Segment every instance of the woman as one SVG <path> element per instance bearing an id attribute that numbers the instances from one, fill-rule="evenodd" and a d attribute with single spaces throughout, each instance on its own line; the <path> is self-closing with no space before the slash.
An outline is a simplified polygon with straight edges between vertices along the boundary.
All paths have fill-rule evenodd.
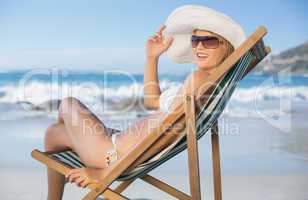
<path id="1" fill-rule="evenodd" d="M 71 149 L 76 152 L 87 167 L 78 169 L 72 169 L 66 177 L 68 181 L 76 183 L 79 187 L 85 187 L 89 184 L 100 180 L 99 173 L 111 164 L 110 159 L 116 160 L 120 158 L 142 140 L 147 134 L 150 127 L 158 126 L 160 119 L 170 112 L 181 103 L 182 98 L 174 98 L 171 94 L 175 94 L 179 97 L 191 92 L 196 88 L 200 87 L 207 81 L 204 81 L 213 71 L 240 43 L 244 38 L 239 25 L 226 16 L 203 6 L 199 6 L 189 5 L 180 7 L 173 12 L 166 21 L 165 25 L 161 26 L 157 32 L 147 40 L 146 47 L 146 62 L 144 72 L 144 102 L 146 107 L 152 109 L 157 109 L 157 112 L 134 123 L 117 136 L 117 140 L 112 140 L 110 130 L 83 104 L 75 98 L 71 97 L 63 99 L 59 107 L 59 121 L 48 128 L 45 135 L 45 150 L 55 152 Z M 167 90 L 161 94 L 157 73 L 157 67 L 160 55 L 167 51 L 168 56 L 177 62 L 194 62 L 196 65 L 196 70 L 189 75 L 181 86 L 176 90 Z M 63 190 L 66 178 L 51 169 L 48 169 L 48 200 L 57 200 L 62 199 Z M 176 34 L 176 28 L 167 30 L 165 29 L 171 26 L 178 22 L 184 23 L 174 27 L 179 27 L 183 28 L 183 24 L 190 25 L 188 41 L 183 42 L 183 37 Z M 211 17 L 226 28 L 221 29 L 214 26 L 209 23 Z M 207 20 L 188 22 L 191 16 L 195 17 L 199 12 L 200 19 L 207 19 Z M 186 49 L 180 46 L 188 43 Z M 184 50 L 190 53 L 178 52 Z M 234 32 L 238 35 L 234 37 Z M 169 104 L 165 102 L 169 99 Z"/>

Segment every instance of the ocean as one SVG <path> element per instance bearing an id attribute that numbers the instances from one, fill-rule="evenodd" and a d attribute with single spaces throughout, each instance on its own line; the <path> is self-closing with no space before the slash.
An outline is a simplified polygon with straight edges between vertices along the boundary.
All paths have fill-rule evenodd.
<path id="1" fill-rule="evenodd" d="M 39 116 L 43 114 L 51 114 L 46 111 L 56 110 L 56 107 L 51 108 L 52 101 L 59 100 L 68 96 L 73 96 L 79 99 L 88 106 L 93 108 L 97 114 L 112 113 L 118 110 L 124 109 L 129 112 L 134 113 L 148 111 L 142 106 L 143 88 L 143 74 L 130 74 L 126 72 L 119 71 L 101 72 L 94 71 L 87 72 L 67 71 L 55 69 L 38 69 L 37 70 L 6 72 L 0 72 L 0 110 L 3 114 L 0 118 L 2 120 L 11 120 L 23 118 Z M 266 117 L 270 115 L 283 115 L 293 111 L 289 110 L 292 106 L 307 103 L 308 99 L 308 77 L 303 76 L 271 75 L 250 75 L 242 80 L 232 97 L 227 110 L 228 114 L 246 117 L 251 115 L 257 117 L 263 115 Z M 169 87 L 175 86 L 183 82 L 188 74 L 178 75 L 170 75 L 164 74 L 159 76 L 161 89 L 163 91 Z M 251 107 L 253 103 L 254 108 Z"/>

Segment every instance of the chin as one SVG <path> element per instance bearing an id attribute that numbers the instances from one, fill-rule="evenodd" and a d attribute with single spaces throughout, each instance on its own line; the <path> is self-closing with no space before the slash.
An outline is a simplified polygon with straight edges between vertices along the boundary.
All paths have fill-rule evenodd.
<path id="1" fill-rule="evenodd" d="M 197 61 L 196 64 L 198 67 L 198 68 L 206 70 L 212 69 L 216 66 L 214 65 L 204 61 Z"/>

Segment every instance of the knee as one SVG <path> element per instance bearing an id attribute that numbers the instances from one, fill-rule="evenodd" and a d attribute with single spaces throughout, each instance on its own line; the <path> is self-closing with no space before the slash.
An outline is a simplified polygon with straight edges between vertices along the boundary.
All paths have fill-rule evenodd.
<path id="1" fill-rule="evenodd" d="M 80 102 L 77 98 L 73 97 L 65 97 L 67 98 L 63 98 L 60 103 L 59 108 L 58 110 L 60 115 L 62 116 L 68 113 L 72 113 L 73 110 L 76 110 L 80 108 Z"/>

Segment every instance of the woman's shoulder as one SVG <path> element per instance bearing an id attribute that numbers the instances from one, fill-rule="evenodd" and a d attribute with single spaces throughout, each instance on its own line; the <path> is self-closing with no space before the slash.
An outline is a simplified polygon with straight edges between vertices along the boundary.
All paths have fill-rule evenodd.
<path id="1" fill-rule="evenodd" d="M 194 71 L 187 76 L 184 82 L 184 84 L 187 84 L 187 82 L 191 82 L 193 80 L 198 81 L 203 80 L 210 75 L 209 74 L 207 71 L 201 70 L 197 70 L 195 71 Z"/>
<path id="2" fill-rule="evenodd" d="M 199 88 L 202 84 L 206 83 L 209 84 L 206 82 L 205 81 L 209 75 L 209 73 L 205 71 L 201 70 L 196 70 L 187 76 L 184 82 L 183 86 L 184 91 L 186 91 L 186 93 L 189 93 L 196 88 Z"/>

